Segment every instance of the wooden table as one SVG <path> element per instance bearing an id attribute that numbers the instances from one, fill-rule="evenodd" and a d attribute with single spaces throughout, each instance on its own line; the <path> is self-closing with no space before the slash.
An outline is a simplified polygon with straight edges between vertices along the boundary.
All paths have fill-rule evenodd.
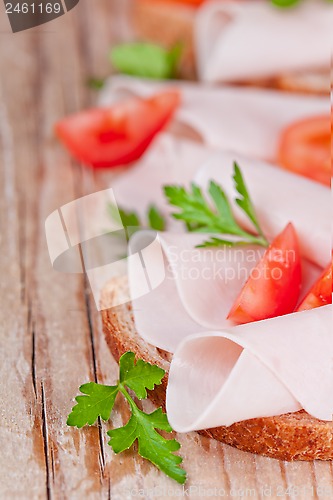
<path id="1" fill-rule="evenodd" d="M 66 426 L 66 419 L 80 384 L 91 379 L 110 384 L 117 378 L 117 366 L 106 346 L 101 329 L 100 318 L 83 275 L 61 274 L 51 267 L 45 239 L 44 223 L 47 216 L 60 206 L 83 195 L 108 187 L 111 174 L 90 172 L 73 163 L 54 137 L 53 126 L 56 120 L 93 102 L 96 96 L 84 85 L 88 76 L 106 76 L 110 70 L 106 53 L 113 42 L 129 38 L 129 32 L 121 12 L 125 6 L 123 0 L 81 0 L 79 6 L 66 15 L 44 26 L 12 35 L 2 6 L 0 24 L 0 274 L 1 278 L 0 333 L 1 337 L 0 436 L 0 499 L 25 498 L 90 499 L 167 498 L 181 494 L 182 488 L 130 451 L 116 456 L 107 444 L 106 425 L 78 430 Z M 333 498 L 332 463 L 286 463 L 248 454 L 192 433 L 178 438 L 182 444 L 181 452 L 189 478 L 184 494 L 196 498 L 214 497 L 237 498 Z M 113 424 L 118 426 L 129 417 L 126 405 L 119 402 Z"/>

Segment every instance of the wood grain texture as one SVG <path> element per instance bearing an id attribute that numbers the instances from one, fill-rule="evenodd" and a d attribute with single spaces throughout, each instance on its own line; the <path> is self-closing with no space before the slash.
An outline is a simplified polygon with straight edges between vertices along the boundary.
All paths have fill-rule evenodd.
<path id="1" fill-rule="evenodd" d="M 0 9 L 0 324 L 1 349 L 0 354 L 0 498 L 59 499 L 131 499 L 145 491 L 144 498 L 169 498 L 172 494 L 181 493 L 181 488 L 131 451 L 116 457 L 107 444 L 106 435 L 108 424 L 78 430 L 66 427 L 66 419 L 80 384 L 91 379 L 111 384 L 117 377 L 117 366 L 106 345 L 101 329 L 101 323 L 84 276 L 58 273 L 51 268 L 44 233 L 45 218 L 54 210 L 77 197 L 108 187 L 114 174 L 88 172 L 72 162 L 54 138 L 53 125 L 56 120 L 93 102 L 94 96 L 84 83 L 89 76 L 106 76 L 110 71 L 107 55 L 110 45 L 116 41 L 128 39 L 131 33 L 123 13 L 127 3 L 122 0 L 81 0 L 79 6 L 66 15 L 44 26 L 13 35 L 3 9 Z M 310 498 L 329 498 L 333 496 L 332 463 L 285 463 L 248 454 L 192 433 L 179 436 L 189 481 L 187 486 L 193 498 L 203 498 L 209 489 L 216 488 L 221 497 L 278 498 Z M 113 425 L 118 427 L 128 419 L 128 408 L 119 401 Z M 301 488 L 288 495 L 282 491 L 289 487 Z"/>

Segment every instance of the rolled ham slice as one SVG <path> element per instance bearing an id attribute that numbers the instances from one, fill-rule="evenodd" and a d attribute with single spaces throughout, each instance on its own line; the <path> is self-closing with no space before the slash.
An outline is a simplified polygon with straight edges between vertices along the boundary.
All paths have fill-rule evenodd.
<path id="1" fill-rule="evenodd" d="M 223 87 L 212 87 L 182 82 L 156 82 L 123 76 L 110 77 L 101 93 L 100 100 L 100 105 L 107 106 L 129 93 L 141 96 L 148 96 L 164 89 L 174 86 L 181 90 L 182 98 L 181 105 L 175 116 L 175 120 L 193 131 L 199 139 L 208 146 L 228 151 L 234 151 L 246 155 L 274 161 L 276 154 L 280 134 L 283 128 L 295 121 L 314 115 L 329 113 L 329 104 L 327 98 L 292 95 L 285 93 L 247 88 Z"/>
<path id="2" fill-rule="evenodd" d="M 174 354 L 170 369 L 166 403 L 169 422 L 176 431 L 185 432 L 232 424 L 239 421 L 258 417 L 271 416 L 296 411 L 302 408 L 318 419 L 331 421 L 333 411 L 333 347 L 332 306 L 328 305 L 320 308 L 253 323 L 219 331 L 208 332 L 191 336 L 185 339 Z"/>
<path id="3" fill-rule="evenodd" d="M 237 2 L 224 0 L 205 3 L 197 15 L 195 31 L 195 37 L 199 76 L 203 80 L 209 82 L 225 82 L 239 80 L 250 80 L 275 76 L 283 73 L 327 67 L 327 74 L 329 74 L 329 62 L 328 49 L 331 45 L 332 38 L 333 8 L 328 2 L 302 1 L 295 7 L 288 9 L 278 9 L 266 1 Z"/>

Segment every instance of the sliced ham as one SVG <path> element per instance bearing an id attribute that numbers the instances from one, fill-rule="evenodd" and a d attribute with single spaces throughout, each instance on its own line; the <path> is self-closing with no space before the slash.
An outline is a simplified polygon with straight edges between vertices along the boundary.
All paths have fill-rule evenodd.
<path id="1" fill-rule="evenodd" d="M 175 353 L 171 363 L 167 393 L 167 413 L 171 425 L 177 432 L 185 432 L 226 425 L 250 418 L 278 415 L 283 413 L 296 411 L 302 408 L 318 419 L 331 421 L 333 411 L 333 350 L 332 305 L 219 331 L 208 332 L 191 336 L 185 339 Z"/>
<path id="2" fill-rule="evenodd" d="M 109 105 L 116 100 L 129 93 L 141 96 L 148 96 L 161 90 L 175 86 L 181 90 L 182 96 L 181 105 L 176 115 L 176 121 L 184 125 L 195 133 L 196 137 L 200 139 L 205 145 L 227 151 L 236 151 L 241 154 L 273 161 L 276 155 L 280 133 L 291 122 L 314 115 L 329 113 L 329 104 L 327 98 L 303 96 L 270 91 L 247 88 L 223 87 L 212 87 L 182 82 L 156 82 L 123 76 L 116 76 L 109 79 L 101 94 L 100 104 L 104 106 Z"/>
<path id="3" fill-rule="evenodd" d="M 205 164 L 195 176 L 193 181 L 206 190 L 211 178 L 222 185 L 228 196 L 232 199 L 238 196 L 234 188 L 233 176 L 233 162 L 237 161 L 241 169 L 263 230 L 268 239 L 272 239 L 286 226 L 288 222 L 292 222 L 299 236 L 302 255 L 314 263 L 324 268 L 330 260 L 331 252 L 331 223 L 329 215 L 331 211 L 331 195 L 330 190 L 323 186 L 289 172 L 281 170 L 264 162 L 250 160 L 240 155 L 231 153 L 219 153 Z M 253 227 L 246 216 L 236 206 L 235 213 L 246 229 L 252 230 Z"/>
<path id="4" fill-rule="evenodd" d="M 327 48 L 331 46 L 333 17 L 333 7 L 326 2 L 302 1 L 291 9 L 278 9 L 266 1 L 257 1 L 245 2 L 225 0 L 205 3 L 199 12 L 196 21 L 195 37 L 199 76 L 203 80 L 209 82 L 225 82 L 239 80 L 252 80 L 258 78 L 273 77 L 282 73 L 326 68 L 329 75 L 329 61 Z"/>
<path id="5" fill-rule="evenodd" d="M 149 204 L 154 203 L 166 215 L 173 211 L 168 204 L 163 193 L 163 185 L 170 184 L 176 184 L 189 185 L 195 175 L 203 164 L 212 157 L 213 152 L 211 149 L 187 140 L 180 140 L 169 134 L 161 134 L 141 160 L 136 164 L 135 168 L 128 170 L 113 182 L 111 186 L 118 206 L 130 210 L 137 211 L 144 222 Z M 180 224 L 169 218 L 168 225 L 176 232 L 183 231 Z"/>
<path id="6" fill-rule="evenodd" d="M 184 234 L 162 233 L 158 236 L 159 245 L 155 243 L 156 235 L 155 231 L 140 231 L 133 236 L 130 242 L 131 257 L 128 262 L 128 272 L 133 312 L 137 331 L 147 342 L 170 352 L 174 352 L 182 341 L 193 333 L 204 332 L 208 329 L 221 329 L 231 327 L 231 322 L 226 320 L 229 311 L 251 271 L 264 252 L 262 247 L 242 247 L 207 249 L 194 248 L 206 236 L 201 234 Z M 319 268 L 303 261 L 304 279 L 302 295 L 308 290 L 309 283 L 313 283 L 320 273 Z M 144 266 L 144 273 L 139 261 L 132 258 L 139 254 Z M 165 259 L 161 261 L 161 249 Z"/>
<path id="7" fill-rule="evenodd" d="M 269 239 L 273 239 L 289 222 L 293 223 L 300 237 L 302 255 L 323 269 L 330 260 L 331 250 L 331 224 L 328 216 L 331 212 L 331 191 L 323 186 L 284 170 L 279 169 L 265 162 L 248 158 L 238 154 L 228 153 L 214 153 L 209 149 L 189 141 L 164 135 L 154 144 L 149 153 L 140 163 L 138 167 L 128 172 L 112 185 L 118 205 L 130 209 L 134 209 L 143 214 L 151 202 L 155 202 L 166 215 L 174 210 L 166 204 L 163 192 L 163 184 L 189 184 L 190 180 L 194 180 L 206 191 L 209 181 L 212 179 L 221 184 L 231 199 L 236 197 L 233 180 L 233 162 L 237 160 L 241 168 L 260 221 Z M 254 229 L 248 220 L 235 205 L 235 214 L 247 229 Z M 169 217 L 169 229 L 179 232 L 182 230 L 182 224 Z"/>
<path id="8" fill-rule="evenodd" d="M 227 259 L 219 259 L 217 251 L 194 249 L 206 235 L 185 234 L 181 223 L 170 219 L 171 208 L 165 203 L 161 188 L 165 184 L 188 184 L 192 179 L 206 189 L 209 179 L 216 179 L 231 197 L 235 195 L 232 180 L 233 160 L 239 162 L 262 225 L 269 238 L 273 238 L 291 220 L 299 233 L 304 263 L 305 290 L 330 259 L 330 229 L 327 218 L 331 212 L 330 193 L 327 188 L 249 157 L 273 158 L 279 130 L 293 119 L 326 111 L 327 100 L 288 97 L 266 92 L 223 89 L 207 91 L 184 85 L 184 103 L 177 117 L 194 128 L 201 135 L 206 146 L 164 135 L 159 137 L 137 168 L 128 172 L 112 186 L 117 203 L 125 208 L 137 210 L 143 216 L 149 203 L 154 202 L 168 217 L 170 233 L 158 234 L 141 230 L 131 238 L 128 271 L 134 318 L 138 332 L 146 341 L 158 347 L 175 353 L 171 366 L 167 403 L 170 421 L 176 430 L 185 431 L 223 425 L 254 417 L 275 415 L 303 408 L 319 419 L 330 420 L 332 413 L 333 376 L 332 367 L 332 306 L 232 328 L 225 318 L 247 275 L 235 272 L 232 279 L 226 280 L 227 273 L 245 263 L 246 272 L 256 264 L 249 260 L 250 248 L 228 250 Z M 104 103 L 122 89 L 143 95 L 155 91 L 163 85 L 121 78 L 112 81 L 104 94 Z M 212 152 L 206 145 L 237 151 L 245 155 Z M 251 228 L 238 209 L 237 216 L 244 226 Z"/>
<path id="9" fill-rule="evenodd" d="M 165 257 L 164 266 L 160 261 L 160 249 L 157 247 L 146 256 L 145 249 L 150 248 L 149 232 L 139 232 L 133 237 L 130 245 L 131 255 L 141 251 L 150 285 L 150 293 L 144 293 L 142 274 L 132 260 L 129 261 L 128 271 L 133 310 L 137 331 L 147 342 L 173 353 L 182 340 L 190 334 L 212 328 L 222 328 L 230 325 L 226 318 L 232 304 L 249 274 L 258 256 L 262 255 L 262 250 L 258 248 L 238 249 L 223 249 L 199 250 L 194 247 L 202 241 L 202 235 L 191 234 L 181 235 L 165 233 L 158 236 Z M 158 279 L 161 273 L 165 274 L 163 279 Z M 150 235 L 154 238 L 154 231 Z"/>

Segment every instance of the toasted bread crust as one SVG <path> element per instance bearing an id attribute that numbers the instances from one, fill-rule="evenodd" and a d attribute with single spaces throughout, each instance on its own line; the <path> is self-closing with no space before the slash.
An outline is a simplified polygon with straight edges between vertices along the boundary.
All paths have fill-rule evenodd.
<path id="1" fill-rule="evenodd" d="M 333 460 L 333 422 L 327 422 L 318 420 L 303 411 L 273 417 L 257 418 L 236 423 L 228 427 L 223 426 L 203 431 L 199 433 L 235 447 L 241 450 L 283 460 Z M 103 328 L 106 341 L 114 357 L 118 362 L 121 355 L 130 350 L 139 358 L 162 367 L 166 372 L 161 385 L 156 387 L 154 391 L 149 393 L 149 397 L 156 405 L 161 406 L 165 409 L 165 400 L 171 354 L 167 352 L 156 348 L 145 342 L 136 332 L 131 304 L 127 303 L 116 307 L 102 310 Z M 101 304 L 117 303 L 117 296 L 121 295 L 127 286 L 126 278 L 116 278 L 107 284 L 102 293 Z"/>
<path id="2" fill-rule="evenodd" d="M 180 76 L 186 79 L 196 79 L 197 75 L 195 60 L 195 54 L 193 36 L 193 27 L 196 8 L 179 4 L 171 4 L 163 1 L 155 2 L 151 0 L 136 0 L 133 5 L 133 10 L 132 14 L 133 24 L 138 36 L 142 39 L 169 47 L 178 42 L 182 42 L 184 49 L 180 69 Z M 330 67 L 319 70 L 315 70 L 277 75 L 271 78 L 236 82 L 229 82 L 233 84 L 276 89 L 284 91 L 318 95 L 330 95 Z"/>

